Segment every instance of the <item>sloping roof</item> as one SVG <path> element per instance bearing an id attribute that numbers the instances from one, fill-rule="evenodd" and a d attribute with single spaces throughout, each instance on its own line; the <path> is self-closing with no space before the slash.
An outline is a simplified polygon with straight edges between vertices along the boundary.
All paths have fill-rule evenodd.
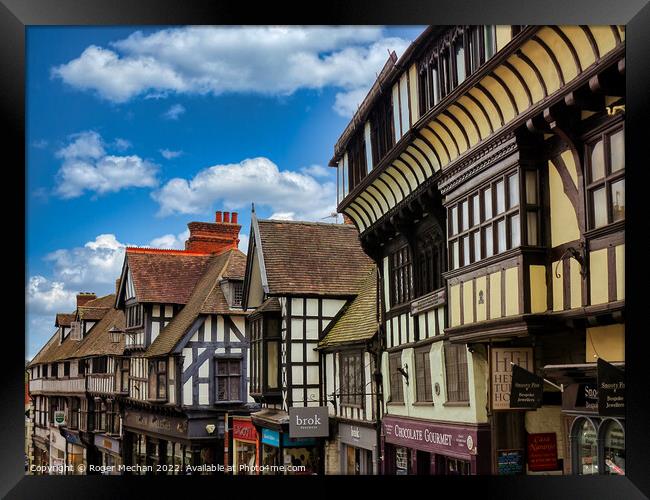
<path id="1" fill-rule="evenodd" d="M 212 255 L 181 251 L 162 251 L 153 249 L 133 248 L 127 248 L 126 252 L 130 271 L 132 276 L 138 302 L 148 303 L 186 304 L 194 287 L 205 272 L 213 256 Z"/>
<path id="2" fill-rule="evenodd" d="M 110 308 L 97 324 L 94 325 L 84 339 L 78 343 L 78 347 L 70 357 L 75 358 L 104 355 L 119 355 L 123 354 L 125 345 L 124 335 L 120 335 L 120 342 L 113 342 L 110 330 L 114 327 L 122 331 L 125 326 L 125 319 L 123 311 L 112 308 Z"/>
<path id="3" fill-rule="evenodd" d="M 255 313 L 266 312 L 281 312 L 281 306 L 278 298 L 274 297 L 270 297 L 262 303 L 259 307 L 255 309 Z"/>
<path id="4" fill-rule="evenodd" d="M 60 361 L 76 357 L 77 351 L 86 340 L 93 336 L 97 326 L 101 324 L 101 320 L 93 326 L 82 340 L 72 340 L 69 335 L 59 344 L 60 332 L 57 330 L 47 343 L 31 361 L 29 366 L 42 363 L 48 363 L 56 361 Z M 81 319 L 92 321 L 96 321 L 100 320 L 110 311 L 109 307 L 103 307 L 114 303 L 115 297 L 114 293 L 90 301 L 78 309 L 74 314 L 64 316 L 72 316 L 73 320 L 79 315 Z M 92 313 L 92 319 L 87 316 L 80 310 L 85 309 Z"/>
<path id="5" fill-rule="evenodd" d="M 337 296 L 356 295 L 360 285 L 373 265 L 372 260 L 362 251 L 356 227 L 350 224 L 336 224 L 289 221 L 259 220 L 257 223 L 270 295 L 292 294 L 307 294 Z"/>
<path id="6" fill-rule="evenodd" d="M 319 347 L 329 347 L 351 343 L 362 342 L 371 339 L 378 330 L 379 324 L 377 320 L 377 283 L 376 268 L 373 268 L 364 281 L 356 297 L 338 319 L 333 320 L 333 325 L 319 343 Z"/>
<path id="7" fill-rule="evenodd" d="M 225 302 L 219 282 L 223 278 L 222 274 L 228 267 L 230 259 L 237 254 L 238 250 L 231 250 L 215 256 L 211 256 L 207 269 L 198 280 L 193 288 L 186 304 L 153 341 L 145 353 L 145 357 L 152 357 L 165 355 L 171 352 L 182 338 L 190 327 L 201 314 L 220 312 Z M 222 313 L 231 314 L 235 313 L 227 308 L 227 302 Z"/>
<path id="8" fill-rule="evenodd" d="M 57 313 L 56 315 L 55 326 L 59 327 L 63 326 L 67 327 L 71 326 L 71 322 L 75 320 L 76 314 L 74 313 Z"/>
<path id="9" fill-rule="evenodd" d="M 245 272 L 246 264 L 246 255 L 238 249 L 232 251 L 232 255 L 230 260 L 223 274 L 223 278 L 238 279 L 243 280 Z"/>

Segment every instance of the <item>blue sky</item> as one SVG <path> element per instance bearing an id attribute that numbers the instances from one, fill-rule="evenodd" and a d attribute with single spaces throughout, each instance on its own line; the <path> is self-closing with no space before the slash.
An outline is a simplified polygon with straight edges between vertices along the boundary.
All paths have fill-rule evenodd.
<path id="1" fill-rule="evenodd" d="M 335 170 L 327 167 L 335 143 L 386 60 L 389 48 L 400 55 L 425 27 L 281 28 L 151 27 L 27 27 L 27 207 L 26 249 L 27 355 L 30 359 L 54 332 L 54 313 L 73 310 L 77 291 L 92 291 L 100 295 L 112 292 L 121 267 L 125 244 L 182 249 L 189 220 L 213 220 L 215 210 L 239 211 L 243 250 L 247 241 L 251 201 L 261 217 L 321 220 L 335 208 Z"/>

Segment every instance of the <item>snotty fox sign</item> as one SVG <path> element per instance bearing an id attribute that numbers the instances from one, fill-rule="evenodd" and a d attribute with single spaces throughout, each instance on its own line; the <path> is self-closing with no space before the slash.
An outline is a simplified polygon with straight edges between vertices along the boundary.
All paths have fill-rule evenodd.
<path id="1" fill-rule="evenodd" d="M 290 419 L 289 434 L 289 438 L 318 437 L 325 437 L 329 435 L 329 423 L 328 410 L 326 406 L 320 406 L 318 407 L 295 407 L 289 408 L 289 415 Z"/>

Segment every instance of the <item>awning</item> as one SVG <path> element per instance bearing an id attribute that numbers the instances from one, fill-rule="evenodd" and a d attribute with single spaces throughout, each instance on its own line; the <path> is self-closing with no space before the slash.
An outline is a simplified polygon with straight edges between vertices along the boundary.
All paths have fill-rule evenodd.
<path id="1" fill-rule="evenodd" d="M 595 381 L 597 377 L 597 363 L 586 363 L 582 364 L 545 365 L 543 370 L 546 377 L 555 382 L 567 385 L 578 383 L 586 383 Z M 625 366 L 625 362 L 613 362 L 612 365 L 624 371 Z"/>
<path id="2" fill-rule="evenodd" d="M 271 409 L 267 408 L 255 413 L 251 413 L 251 418 L 254 424 L 258 426 L 281 430 L 289 425 L 289 414 L 283 410 Z"/>

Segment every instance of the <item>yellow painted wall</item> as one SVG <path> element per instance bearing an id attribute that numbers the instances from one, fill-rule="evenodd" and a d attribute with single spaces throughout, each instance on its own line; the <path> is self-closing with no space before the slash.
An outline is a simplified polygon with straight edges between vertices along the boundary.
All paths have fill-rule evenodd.
<path id="1" fill-rule="evenodd" d="M 475 282 L 476 286 L 476 290 L 475 295 L 476 299 L 475 302 L 477 321 L 483 321 L 487 319 L 487 307 L 486 309 L 487 301 L 486 287 L 487 279 L 485 275 L 481 277 L 477 278 Z M 483 295 L 483 299 L 482 303 L 479 303 L 479 298 L 481 291 Z"/>
<path id="2" fill-rule="evenodd" d="M 531 265 L 529 268 L 530 277 L 531 313 L 539 313 L 547 311 L 547 296 L 546 273 L 546 267 L 542 265 Z"/>
<path id="3" fill-rule="evenodd" d="M 564 299 L 563 292 L 563 269 L 561 261 L 556 261 L 552 263 L 552 283 L 553 291 L 552 289 L 553 299 L 553 311 L 559 311 L 563 310 L 564 305 L 563 304 Z M 556 274 L 556 270 L 559 276 Z"/>
<path id="4" fill-rule="evenodd" d="M 511 25 L 496 25 L 496 41 L 497 51 L 501 50 L 512 38 L 512 30 Z"/>
<path id="5" fill-rule="evenodd" d="M 551 232 L 551 239 L 552 247 L 558 246 L 565 243 L 579 239 L 580 235 L 576 213 L 572 204 L 564 192 L 562 180 L 554 165 L 549 160 L 549 176 Z"/>
<path id="6" fill-rule="evenodd" d="M 595 355 L 609 362 L 625 361 L 625 324 L 615 324 L 612 325 L 587 328 L 586 341 L 586 357 L 585 361 L 590 363 L 596 360 Z"/>
<path id="7" fill-rule="evenodd" d="M 501 272 L 496 272 L 489 275 L 490 291 L 490 319 L 493 319 L 501 317 Z"/>
<path id="8" fill-rule="evenodd" d="M 466 324 L 473 323 L 474 300 L 474 288 L 472 279 L 463 283 L 463 323 Z"/>
<path id="9" fill-rule="evenodd" d="M 615 247 L 616 269 L 616 296 L 617 300 L 623 300 L 625 297 L 625 245 L 623 244 Z"/>
<path id="10" fill-rule="evenodd" d="M 593 305 L 600 304 L 608 302 L 608 273 L 607 250 L 606 248 L 590 252 L 590 304 Z"/>
<path id="11" fill-rule="evenodd" d="M 571 308 L 578 308 L 582 306 L 582 278 L 580 274 L 580 265 L 574 258 L 570 258 L 569 262 L 570 266 L 570 298 L 571 296 L 570 305 Z"/>
<path id="12" fill-rule="evenodd" d="M 505 293 L 505 315 L 507 316 L 519 314 L 519 294 L 518 271 L 518 267 L 512 267 L 505 270 L 505 284 L 506 288 Z"/>
<path id="13" fill-rule="evenodd" d="M 570 150 L 566 150 L 560 155 L 567 168 L 573 182 L 576 187 L 578 186 L 577 170 L 573 155 Z"/>
<path id="14" fill-rule="evenodd" d="M 450 288 L 450 298 L 449 303 L 451 314 L 451 327 L 460 325 L 460 285 L 452 285 Z"/>

